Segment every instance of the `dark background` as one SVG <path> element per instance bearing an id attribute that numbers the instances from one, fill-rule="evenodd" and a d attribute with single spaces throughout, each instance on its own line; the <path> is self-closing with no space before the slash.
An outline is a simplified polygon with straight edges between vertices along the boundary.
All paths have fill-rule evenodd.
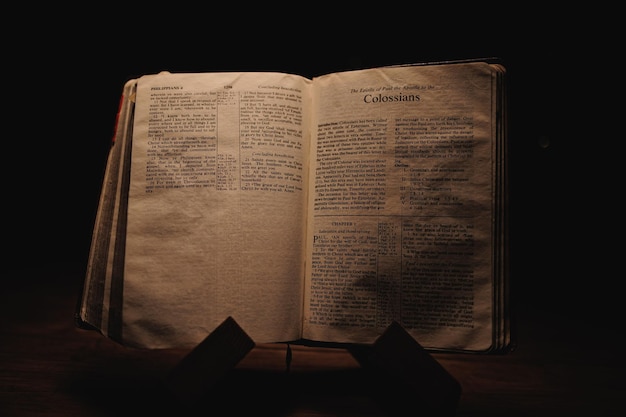
<path id="1" fill-rule="evenodd" d="M 621 187 L 610 186 L 621 166 L 608 161 L 617 156 L 623 134 L 615 131 L 619 115 L 614 114 L 618 71 L 610 60 L 611 24 L 600 24 L 591 29 L 592 13 L 520 9 L 459 10 L 457 5 L 431 11 L 419 5 L 410 10 L 384 3 L 373 9 L 345 13 L 309 11 L 298 19 L 282 20 L 280 10 L 250 10 L 250 6 L 236 6 L 231 10 L 155 7 L 146 13 L 109 4 L 87 10 L 35 9 L 21 16 L 26 21 L 7 34 L 4 55 L 4 121 L 2 179 L 4 224 L 3 282 L 10 289 L 19 270 L 20 286 L 52 278 L 40 272 L 52 267 L 74 271 L 67 280 L 82 276 L 86 264 L 99 193 L 122 86 L 129 79 L 161 71 L 282 71 L 312 77 L 328 72 L 396 64 L 498 56 L 507 68 L 509 81 L 511 268 L 514 296 L 520 308 L 544 310 L 570 323 L 610 329 L 619 312 L 621 272 L 610 265 L 620 256 L 619 214 Z"/>
<path id="2" fill-rule="evenodd" d="M 79 331 L 74 324 L 74 310 L 85 271 L 95 215 L 122 86 L 127 80 L 158 71 L 283 71 L 311 77 L 335 71 L 420 62 L 497 57 L 506 65 L 509 84 L 510 264 L 519 347 L 511 354 L 476 357 L 460 355 L 438 356 L 464 387 L 460 411 L 461 416 L 557 416 L 624 415 L 623 302 L 622 176 L 623 106 L 619 12 L 595 3 L 563 8 L 541 4 L 440 3 L 434 7 L 418 3 L 387 3 L 331 4 L 329 9 L 306 3 L 275 7 L 263 4 L 153 3 L 144 9 L 114 2 L 62 5 L 56 3 L 12 5 L 6 7 L 2 28 L 2 158 L 1 162 L 2 232 L 0 296 L 0 411 L 1 415 L 93 415 L 182 414 L 156 381 L 180 359 L 179 352 L 147 352 L 125 349 L 93 332 Z M 351 379 L 307 371 L 286 382 L 306 409 L 340 408 L 346 401 L 372 414 L 367 402 L 349 402 L 367 382 L 360 373 Z M 235 373 L 232 394 L 239 391 L 253 412 L 264 413 L 245 395 L 258 392 L 267 402 L 276 397 L 276 375 L 282 376 L 282 352 L 261 350 L 248 362 L 255 373 Z M 305 354 L 298 350 L 294 355 L 295 370 L 322 368 L 332 353 Z M 268 368 L 266 352 L 275 352 L 274 358 L 280 372 Z"/>

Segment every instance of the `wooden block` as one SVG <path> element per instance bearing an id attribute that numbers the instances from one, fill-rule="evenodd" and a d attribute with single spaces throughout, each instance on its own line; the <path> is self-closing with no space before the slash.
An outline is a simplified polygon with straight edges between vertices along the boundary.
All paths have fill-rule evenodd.
<path id="1" fill-rule="evenodd" d="M 364 368 L 371 370 L 376 382 L 376 387 L 372 391 L 377 398 L 393 413 L 399 415 L 435 416 L 450 417 L 455 415 L 462 389 L 457 380 L 409 334 L 405 330 L 399 323 L 393 322 L 368 350 L 361 349 L 357 358 Z"/>
<path id="2" fill-rule="evenodd" d="M 209 397 L 211 391 L 255 346 L 254 342 L 236 322 L 231 316 L 224 321 L 197 346 L 180 361 L 178 365 L 170 372 L 166 380 L 166 384 L 173 393 L 186 405 L 194 407 Z"/>

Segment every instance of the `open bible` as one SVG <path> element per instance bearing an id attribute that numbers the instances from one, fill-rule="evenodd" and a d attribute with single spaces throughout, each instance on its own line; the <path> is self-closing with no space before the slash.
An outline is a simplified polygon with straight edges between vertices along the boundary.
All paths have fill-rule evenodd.
<path id="1" fill-rule="evenodd" d="M 147 75 L 128 81 L 123 88 L 114 141 L 108 156 L 84 284 L 76 314 L 79 325 L 95 329 L 124 345 L 142 348 L 193 347 L 228 317 L 232 317 L 256 343 L 286 342 L 348 344 L 373 342 L 393 321 L 401 324 L 425 349 L 485 353 L 505 351 L 511 344 L 508 265 L 506 134 L 506 70 L 497 60 L 470 60 L 393 66 L 337 72 L 312 78 L 277 72 L 164 73 Z"/>

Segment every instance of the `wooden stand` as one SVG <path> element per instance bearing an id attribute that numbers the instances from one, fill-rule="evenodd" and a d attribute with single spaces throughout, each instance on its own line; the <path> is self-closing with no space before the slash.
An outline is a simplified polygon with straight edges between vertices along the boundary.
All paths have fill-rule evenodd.
<path id="1" fill-rule="evenodd" d="M 379 338 L 371 345 L 351 345 L 348 350 L 365 371 L 366 375 L 371 379 L 372 390 L 377 399 L 392 415 L 406 415 L 451 417 L 455 415 L 461 392 L 461 385 L 412 337 L 397 322 L 393 322 Z M 228 373 L 255 347 L 255 343 L 235 321 L 232 317 L 228 317 L 223 323 L 185 357 L 181 361 L 168 375 L 166 383 L 169 388 L 182 403 L 198 411 L 199 405 L 206 404 L 220 382 L 226 378 Z"/>
<path id="2" fill-rule="evenodd" d="M 254 347 L 255 343 L 241 328 L 231 316 L 224 321 L 215 330 L 179 362 L 177 366 L 171 371 L 167 378 L 166 383 L 168 387 L 181 402 L 194 410 L 211 391 Z"/>
<path id="3" fill-rule="evenodd" d="M 404 416 L 410 415 L 451 417 L 455 415 L 462 389 L 460 384 L 397 322 L 392 322 L 382 335 L 370 346 L 357 345 L 348 349 L 362 367 L 370 373 L 372 380 L 376 382 L 375 396 L 393 415 Z"/>

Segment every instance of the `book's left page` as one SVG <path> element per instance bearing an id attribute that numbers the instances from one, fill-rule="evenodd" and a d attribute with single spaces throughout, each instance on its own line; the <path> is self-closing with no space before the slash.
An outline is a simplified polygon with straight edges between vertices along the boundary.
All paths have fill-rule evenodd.
<path id="1" fill-rule="evenodd" d="M 150 348 L 193 347 L 230 316 L 258 343 L 288 341 L 299 337 L 303 288 L 306 181 L 308 146 L 308 91 L 311 82 L 303 77 L 279 73 L 229 73 L 179 74 L 163 73 L 141 77 L 137 83 L 133 127 L 121 306 L 118 339 L 125 345 Z"/>

